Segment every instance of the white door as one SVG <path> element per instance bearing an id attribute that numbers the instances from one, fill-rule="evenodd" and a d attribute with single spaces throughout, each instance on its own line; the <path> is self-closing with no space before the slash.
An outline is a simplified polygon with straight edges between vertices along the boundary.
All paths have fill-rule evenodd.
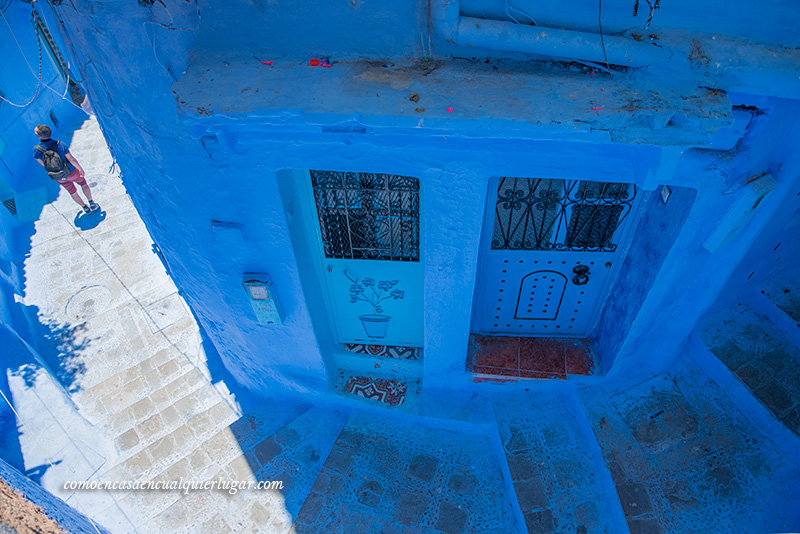
<path id="1" fill-rule="evenodd" d="M 610 183 L 576 180 L 502 177 L 493 181 L 481 252 L 473 330 L 477 333 L 534 336 L 586 336 L 596 320 L 607 292 L 621 261 L 621 249 L 631 231 L 638 202 L 636 185 L 624 183 Z"/>

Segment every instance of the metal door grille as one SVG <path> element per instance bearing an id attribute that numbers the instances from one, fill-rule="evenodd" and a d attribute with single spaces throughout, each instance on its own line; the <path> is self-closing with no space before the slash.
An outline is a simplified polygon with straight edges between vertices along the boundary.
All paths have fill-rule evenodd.
<path id="1" fill-rule="evenodd" d="M 392 261 L 419 261 L 419 180 L 412 177 L 384 174 L 311 170 L 310 173 L 326 258 L 385 260 Z"/>
<path id="2" fill-rule="evenodd" d="M 617 247 L 614 238 L 616 231 L 628 215 L 637 192 L 636 185 L 623 183 L 607 183 L 577 180 L 513 178 L 503 177 L 499 180 L 491 249 L 496 250 L 533 250 L 614 252 Z"/>

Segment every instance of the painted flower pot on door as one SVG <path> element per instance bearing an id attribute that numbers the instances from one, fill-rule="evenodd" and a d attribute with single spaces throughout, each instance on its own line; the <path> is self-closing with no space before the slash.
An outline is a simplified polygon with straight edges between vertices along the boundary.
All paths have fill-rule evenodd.
<path id="1" fill-rule="evenodd" d="M 398 346 L 421 347 L 423 340 L 423 304 L 420 229 L 420 182 L 414 177 L 374 173 L 310 170 L 300 172 L 298 177 L 311 187 L 306 187 L 309 213 L 303 218 L 313 222 L 309 227 L 318 246 L 319 268 L 326 290 L 323 294 L 336 342 L 343 344 L 358 343 L 375 343 Z"/>
<path id="2" fill-rule="evenodd" d="M 391 317 L 384 315 L 371 314 L 369 315 L 363 315 L 359 316 L 360 321 L 361 321 L 367 336 L 371 338 L 377 339 L 385 337 L 388 329 L 388 324 Z"/>
<path id="3" fill-rule="evenodd" d="M 350 303 L 364 302 L 369 303 L 376 313 L 361 315 L 359 317 L 368 338 L 385 338 L 388 328 L 388 323 L 392 316 L 383 315 L 382 302 L 386 300 L 402 300 L 405 296 L 405 292 L 394 288 L 399 282 L 398 280 L 385 280 L 379 281 L 369 278 L 360 279 L 350 275 L 345 271 L 345 276 L 351 281 L 350 292 Z"/>

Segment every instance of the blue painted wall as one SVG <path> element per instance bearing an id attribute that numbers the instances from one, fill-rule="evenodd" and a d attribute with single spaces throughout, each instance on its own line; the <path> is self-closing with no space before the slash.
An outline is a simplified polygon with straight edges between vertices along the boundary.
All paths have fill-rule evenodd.
<path id="1" fill-rule="evenodd" d="M 46 202 L 55 198 L 59 188 L 32 158 L 32 147 L 39 141 L 32 131 L 37 124 L 44 123 L 53 128 L 53 136 L 69 142 L 72 130 L 87 115 L 68 98 L 66 79 L 48 43 L 41 37 L 37 43 L 37 28 L 31 21 L 33 7 L 25 2 L 9 1 L 0 3 L 5 28 L 0 33 L 0 49 L 4 50 L 3 67 L 0 71 L 0 94 L 6 100 L 0 102 L 0 200 L 14 200 L 18 214 L 14 215 L 4 206 L 0 207 L 0 318 L 0 324 L 19 329 L 23 337 L 30 339 L 28 320 L 24 318 L 19 306 L 14 303 L 13 294 L 22 294 L 23 280 L 20 261 L 30 248 L 29 238 L 33 231 L 33 224 Z M 62 42 L 47 10 L 38 11 L 50 27 L 56 45 Z M 41 45 L 41 77 L 39 73 L 39 45 Z M 50 117 L 51 111 L 59 124 L 55 125 Z"/>
<path id="2" fill-rule="evenodd" d="M 796 138 L 799 52 L 771 45 L 795 43 L 777 21 L 798 19 L 797 6 L 775 2 L 762 8 L 774 21 L 749 25 L 686 5 L 666 5 L 655 15 L 653 47 L 670 59 L 637 69 L 607 69 L 574 61 L 550 61 L 515 50 L 483 49 L 447 42 L 429 16 L 427 3 L 317 2 L 299 7 L 267 2 L 193 3 L 167 1 L 150 6 L 117 1 L 58 7 L 101 124 L 123 170 L 126 185 L 151 234 L 169 260 L 173 276 L 235 378 L 258 392 L 277 387 L 318 393 L 332 374 L 330 325 L 319 303 L 320 281 L 308 262 L 313 252 L 297 225 L 296 190 L 287 169 L 325 169 L 398 174 L 417 177 L 422 185 L 425 354 L 423 378 L 427 387 L 466 385 L 470 380 L 464 366 L 489 180 L 499 175 L 634 182 L 648 192 L 668 183 L 674 196 L 665 207 L 653 193 L 645 226 L 634 241 L 616 294 L 594 335 L 611 373 L 649 374 L 668 366 L 700 315 L 712 305 L 761 232 L 771 225 L 797 179 L 789 143 Z M 770 170 L 779 184 L 732 243 L 712 254 L 701 245 L 752 174 Z M 257 324 L 240 284 L 243 272 L 269 272 L 287 317 L 284 326 Z M 464 1 L 456 16 L 496 13 L 499 3 Z M 565 25 L 576 31 L 593 31 L 578 9 Z M 213 232 L 212 220 L 241 224 L 242 233 Z M 609 30 L 619 31 L 630 22 L 612 10 Z M 332 68 L 309 67 L 309 58 L 331 56 Z M 746 11 L 745 1 L 729 7 Z M 85 29 L 107 27 L 102 35 Z M 643 355 L 641 347 L 658 347 Z"/>
<path id="3" fill-rule="evenodd" d="M 40 169 L 31 156 L 32 146 L 39 142 L 32 130 L 38 124 L 43 123 L 53 127 L 55 137 L 68 138 L 76 121 L 86 116 L 71 100 L 67 90 L 66 76 L 58 63 L 53 49 L 32 21 L 32 9 L 39 13 L 46 25 L 53 29 L 50 33 L 56 46 L 62 42 L 57 27 L 46 9 L 19 1 L 10 1 L 0 4 L 4 19 L 3 30 L 0 34 L 0 48 L 3 52 L 4 67 L 0 72 L 0 95 L 6 100 L 0 100 L 0 200 L 15 199 L 18 220 L 35 221 L 46 202 L 55 198 L 59 188 Z M 50 116 L 51 112 L 56 122 Z"/>
<path id="4" fill-rule="evenodd" d="M 696 196 L 696 190 L 682 187 L 672 187 L 667 202 L 663 202 L 660 190 L 650 192 L 640 208 L 640 217 L 621 270 L 613 286 L 596 328 L 590 337 L 604 371 L 609 372 L 650 289 L 656 281 L 665 260 L 685 222 Z M 675 293 L 679 293 L 681 288 L 675 288 Z"/>
<path id="5" fill-rule="evenodd" d="M 603 31 L 610 33 L 638 32 L 644 35 L 657 34 L 663 29 L 670 29 L 707 34 L 737 35 L 749 40 L 788 46 L 797 46 L 799 37 L 793 30 L 800 24 L 800 14 L 795 3 L 790 0 L 769 0 L 758 4 L 712 0 L 700 3 L 687 0 L 679 0 L 661 4 L 653 12 L 650 28 L 644 30 L 651 12 L 647 3 L 640 3 L 634 17 L 634 2 L 610 2 L 600 5 L 592 0 L 572 0 L 556 3 L 545 3 L 532 0 L 516 0 L 510 3 L 499 0 L 462 0 L 461 12 L 473 16 L 510 20 L 512 16 L 524 24 L 534 20 L 541 26 L 576 28 L 585 31 L 598 31 L 598 13 L 601 6 Z"/>

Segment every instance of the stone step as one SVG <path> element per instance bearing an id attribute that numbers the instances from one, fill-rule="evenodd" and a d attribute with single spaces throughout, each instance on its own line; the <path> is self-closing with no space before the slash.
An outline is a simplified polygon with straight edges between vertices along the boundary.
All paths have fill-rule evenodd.
<path id="1" fill-rule="evenodd" d="M 162 462 L 140 474 L 142 480 L 163 481 L 168 482 L 182 479 L 203 482 L 207 480 L 246 481 L 257 481 L 255 471 L 262 468 L 246 456 L 247 446 L 242 444 L 253 442 L 257 445 L 263 441 L 259 436 L 269 434 L 265 438 L 275 437 L 288 445 L 291 439 L 300 437 L 299 432 L 291 429 L 299 417 L 301 422 L 298 427 L 302 432 L 302 422 L 310 418 L 305 409 L 262 402 L 259 409 L 250 412 L 244 417 L 226 421 L 222 428 L 216 427 L 201 434 L 198 426 L 192 427 L 193 419 L 188 425 L 197 439 L 180 442 L 174 439 L 184 453 L 182 457 L 171 456 L 169 462 Z M 165 532 L 160 528 L 172 523 L 173 515 L 168 515 L 163 522 L 157 518 L 160 514 L 185 498 L 185 504 L 177 505 L 176 510 L 195 502 L 194 497 L 177 491 L 167 491 L 160 494 L 129 493 L 124 499 L 125 505 L 143 521 L 149 521 L 157 532 Z M 200 491 L 203 496 L 202 505 L 192 512 L 193 521 L 203 522 L 209 518 L 205 515 L 215 513 L 215 508 L 209 508 L 209 502 L 221 498 L 227 499 L 224 491 Z M 317 417 L 330 433 L 338 428 L 329 418 Z M 156 463 L 155 455 L 165 453 L 152 446 L 145 457 Z M 300 445 L 308 445 L 310 440 L 306 437 L 299 440 Z M 249 457 L 253 459 L 252 448 Z"/>
<path id="2" fill-rule="evenodd" d="M 790 317 L 795 324 L 800 325 L 800 269 L 780 273 L 759 286 L 758 290 L 778 308 L 784 313 Z"/>
<path id="3" fill-rule="evenodd" d="M 289 530 L 292 518 L 296 515 L 317 477 L 327 456 L 347 418 L 345 414 L 319 408 L 311 408 L 285 426 L 230 461 L 209 478 L 235 481 L 270 482 L 277 481 L 282 483 L 282 487 L 271 490 L 250 490 L 240 492 L 234 497 L 224 491 L 202 492 L 202 500 L 195 495 L 182 496 L 163 512 L 153 518 L 150 525 L 157 532 L 172 532 L 176 526 L 174 517 L 191 518 L 195 524 L 213 524 L 220 521 L 216 531 L 231 532 L 285 532 Z"/>
<path id="4" fill-rule="evenodd" d="M 169 481 L 183 478 L 189 480 L 206 480 L 219 471 L 224 462 L 229 462 L 235 454 L 237 448 L 228 428 L 238 417 L 226 402 L 219 402 L 176 427 L 164 426 L 146 441 L 137 443 L 128 452 L 135 452 L 99 477 L 104 480 L 160 480 Z M 129 513 L 136 516 L 140 524 L 168 507 L 180 497 L 180 492 L 176 491 L 143 491 L 121 492 L 120 501 L 126 503 Z"/>
<path id="5" fill-rule="evenodd" d="M 122 458 L 130 457 L 185 424 L 192 430 L 193 435 L 199 435 L 203 428 L 213 428 L 223 421 L 233 422 L 237 416 L 231 405 L 231 401 L 222 397 L 211 385 L 205 385 L 159 410 L 149 397 L 133 406 L 128 412 L 117 414 L 110 426 L 110 433 L 115 434 L 115 441 Z"/>
<path id="6" fill-rule="evenodd" d="M 795 434 L 800 435 L 800 349 L 777 327 L 764 315 L 754 310 L 746 303 L 726 309 L 709 318 L 697 329 L 697 333 L 709 348 L 739 379 L 758 400 L 780 421 Z"/>
<path id="7" fill-rule="evenodd" d="M 162 407 L 170 404 L 174 404 L 193 394 L 202 387 L 209 385 L 209 381 L 199 370 L 192 367 L 181 367 L 179 372 L 167 375 L 163 386 L 158 387 L 159 382 L 153 382 L 152 385 L 134 381 L 101 400 L 107 411 L 106 421 L 116 421 L 118 415 L 129 412 L 133 407 L 137 407 L 138 411 L 142 411 L 144 405 L 149 405 L 147 398 L 155 405 Z"/>
<path id="8" fill-rule="evenodd" d="M 73 399 L 80 408 L 96 421 L 127 407 L 142 399 L 145 395 L 162 387 L 194 368 L 188 360 L 171 349 L 165 349 L 134 365 L 124 368 L 92 385 L 81 384 L 81 389 L 72 395 Z"/>
<path id="9" fill-rule="evenodd" d="M 631 534 L 687 534 L 697 532 L 790 532 L 796 517 L 796 478 L 800 464 L 797 455 L 786 453 L 785 443 L 761 434 L 719 386 L 709 379 L 689 357 L 680 359 L 667 375 L 659 375 L 631 388 L 626 384 L 618 391 L 607 388 L 588 388 L 580 392 L 581 401 L 613 480 Z"/>
<path id="10" fill-rule="evenodd" d="M 190 419 L 171 420 L 169 425 L 162 420 L 135 427 L 131 432 L 119 436 L 118 443 L 125 437 L 132 446 L 121 454 L 121 460 L 106 474 L 113 479 L 125 480 L 142 479 L 151 479 L 168 468 L 176 462 L 227 429 L 238 417 L 228 404 L 219 400 L 211 385 L 207 385 L 199 391 L 211 400 L 200 400 L 205 408 Z M 146 439 L 139 438 L 140 431 Z M 142 440 L 137 443 L 136 438 Z"/>
<path id="11" fill-rule="evenodd" d="M 380 417 L 354 412 L 349 418 L 331 450 L 315 483 L 297 515 L 294 527 L 296 532 L 371 532 L 446 533 L 479 532 L 489 534 L 503 534 L 521 531 L 521 525 L 508 505 L 507 481 L 503 478 L 495 446 L 488 435 L 427 427 L 413 421 L 385 416 Z"/>
<path id="12" fill-rule="evenodd" d="M 517 502 L 529 533 L 564 532 L 624 532 L 626 527 L 623 515 L 610 474 L 604 464 L 593 435 L 582 431 L 585 420 L 583 413 L 576 413 L 577 403 L 572 393 L 567 391 L 541 391 L 532 403 L 530 395 L 509 395 L 494 403 L 503 454 L 508 466 Z"/>

